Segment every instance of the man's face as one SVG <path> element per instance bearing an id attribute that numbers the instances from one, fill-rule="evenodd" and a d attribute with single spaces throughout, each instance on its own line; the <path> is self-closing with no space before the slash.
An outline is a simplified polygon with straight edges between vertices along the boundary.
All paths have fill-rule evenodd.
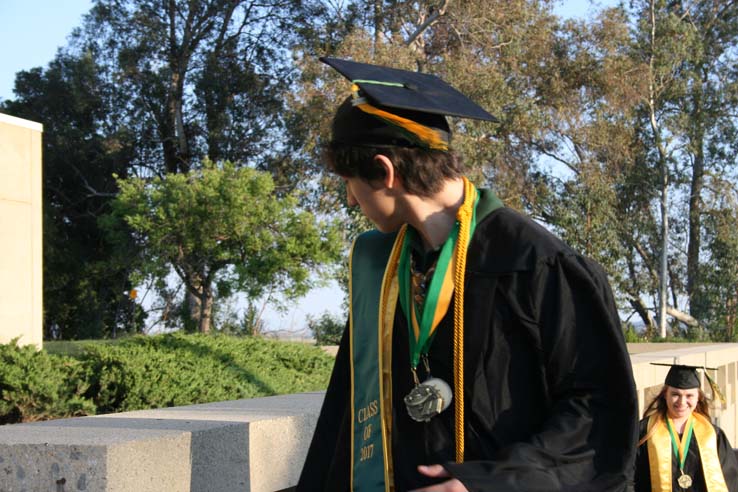
<path id="1" fill-rule="evenodd" d="M 688 417 L 693 411 L 698 403 L 699 395 L 699 388 L 685 389 L 680 389 L 668 386 L 665 394 L 668 416 L 673 419 L 678 419 Z"/>
<path id="2" fill-rule="evenodd" d="M 385 233 L 397 231 L 404 222 L 397 211 L 397 201 L 392 191 L 384 186 L 380 180 L 370 183 L 358 177 L 342 177 L 346 187 L 347 199 L 349 207 L 359 206 L 363 214 L 374 223 L 378 230 Z"/>

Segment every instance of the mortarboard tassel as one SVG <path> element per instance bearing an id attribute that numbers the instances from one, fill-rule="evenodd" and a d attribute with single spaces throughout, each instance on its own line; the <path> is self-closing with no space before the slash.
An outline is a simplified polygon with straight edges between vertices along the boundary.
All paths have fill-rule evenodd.
<path id="1" fill-rule="evenodd" d="M 722 407 L 725 407 L 726 401 L 725 397 L 720 389 L 719 385 L 711 378 L 706 369 L 703 372 L 707 379 L 712 391 L 714 400 L 716 398 L 721 404 Z"/>
<path id="2" fill-rule="evenodd" d="M 371 105 L 358 95 L 359 90 L 359 86 L 354 83 L 352 86 L 352 92 L 358 108 L 366 113 L 376 116 L 396 126 L 403 128 L 419 139 L 423 143 L 427 145 L 430 149 L 448 151 L 448 145 L 439 135 L 436 131 L 409 119 L 388 112 Z M 385 83 L 376 82 L 383 85 L 389 85 Z M 363 80 L 364 84 L 370 81 Z"/>

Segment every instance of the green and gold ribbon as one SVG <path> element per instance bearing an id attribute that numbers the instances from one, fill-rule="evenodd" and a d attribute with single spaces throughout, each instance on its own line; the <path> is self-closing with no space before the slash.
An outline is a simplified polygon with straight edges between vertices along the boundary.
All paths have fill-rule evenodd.
<path id="1" fill-rule="evenodd" d="M 687 455 L 689 451 L 689 447 L 692 437 L 694 419 L 691 415 L 686 424 L 685 431 L 682 438 L 676 433 L 672 424 L 671 419 L 667 418 L 666 421 L 668 430 L 670 434 L 673 451 L 676 457 L 680 471 L 683 473 Z"/>
<path id="2" fill-rule="evenodd" d="M 400 256 L 398 272 L 400 289 L 400 303 L 408 321 L 411 369 L 416 369 L 422 356 L 427 354 L 438 326 L 448 310 L 455 289 L 455 274 L 458 261 L 458 253 L 463 248 L 457 248 L 457 243 L 463 241 L 467 245 L 474 231 L 476 220 L 474 211 L 478 196 L 476 189 L 472 186 L 464 201 L 472 211 L 466 237 L 459 238 L 461 223 L 457 219 L 449 236 L 442 246 L 435 271 L 429 284 L 425 301 L 421 307 L 413 301 L 410 267 L 411 245 L 417 238 L 417 232 L 409 228 L 405 235 Z"/>

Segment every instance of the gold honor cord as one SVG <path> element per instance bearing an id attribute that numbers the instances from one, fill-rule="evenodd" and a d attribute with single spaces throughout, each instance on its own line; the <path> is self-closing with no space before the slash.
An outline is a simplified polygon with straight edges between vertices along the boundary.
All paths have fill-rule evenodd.
<path id="1" fill-rule="evenodd" d="M 363 100 L 358 93 L 360 88 L 357 83 L 384 85 L 389 86 L 404 87 L 404 84 L 377 81 L 363 80 L 355 80 L 352 84 L 352 93 L 356 107 L 368 114 L 373 115 L 395 126 L 402 128 L 414 136 L 422 143 L 428 146 L 430 149 L 448 151 L 448 144 L 442 137 L 439 132 L 409 119 L 402 117 L 380 109 L 366 102 L 358 102 Z"/>
<path id="2" fill-rule="evenodd" d="M 476 188 L 464 177 L 465 193 L 465 201 L 457 212 L 457 219 L 460 225 L 459 240 L 457 244 L 455 282 L 457 290 L 454 306 L 454 366 L 456 449 L 456 463 L 463 463 L 465 450 L 464 443 L 465 438 L 464 431 L 464 348 L 463 340 L 464 334 L 464 279 L 468 246 L 476 224 L 475 216 Z"/>

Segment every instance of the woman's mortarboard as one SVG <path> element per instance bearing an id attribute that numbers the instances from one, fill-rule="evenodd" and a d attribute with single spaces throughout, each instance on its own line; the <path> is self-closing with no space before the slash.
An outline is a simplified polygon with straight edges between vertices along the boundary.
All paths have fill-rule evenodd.
<path id="1" fill-rule="evenodd" d="M 689 389 L 702 387 L 697 371 L 698 367 L 682 365 L 672 365 L 667 374 L 665 380 L 665 384 L 672 387 L 680 389 Z"/>
<path id="2" fill-rule="evenodd" d="M 725 402 L 725 398 L 716 382 L 708 374 L 707 370 L 718 370 L 715 368 L 710 368 L 702 366 L 695 366 L 675 364 L 655 363 L 651 363 L 652 365 L 669 366 L 670 368 L 666 376 L 664 383 L 669 386 L 680 389 L 686 389 L 701 388 L 701 382 L 697 370 L 702 370 L 707 379 L 713 393 L 713 398 L 717 398 L 723 405 Z"/>
<path id="3" fill-rule="evenodd" d="M 337 111 L 333 121 L 332 144 L 367 146 L 416 146 L 443 150 L 447 150 L 451 133 L 445 117 L 450 116 L 491 121 L 498 121 L 492 115 L 441 79 L 433 75 L 327 57 L 321 57 L 321 61 L 332 67 L 352 82 L 353 96 L 346 99 Z"/>

